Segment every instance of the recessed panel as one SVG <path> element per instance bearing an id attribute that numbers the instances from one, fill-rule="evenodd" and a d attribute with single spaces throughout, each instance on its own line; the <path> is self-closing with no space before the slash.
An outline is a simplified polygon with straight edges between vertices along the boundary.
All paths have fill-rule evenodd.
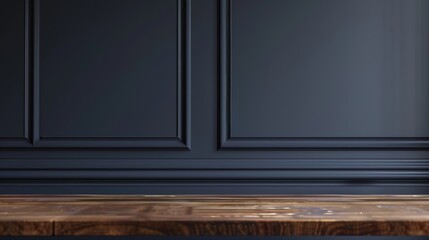
<path id="1" fill-rule="evenodd" d="M 185 103 L 181 94 L 184 81 L 183 68 L 184 51 L 181 38 L 184 34 L 181 21 L 183 1 L 171 0 L 41 0 L 39 4 L 39 71 L 38 80 L 39 88 L 40 136 L 41 140 L 60 139 L 91 141 L 95 139 L 103 140 L 139 139 L 143 140 L 152 139 L 177 139 L 181 126 L 182 107 Z"/>
<path id="2" fill-rule="evenodd" d="M 429 1 L 424 0 L 232 0 L 226 2 L 226 23 L 230 29 L 229 49 L 224 50 L 230 55 L 228 85 L 230 100 L 230 110 L 230 138 L 374 138 L 419 138 L 429 136 Z"/>
<path id="3" fill-rule="evenodd" d="M 26 91 L 25 86 L 25 74 L 26 70 L 25 47 L 25 1 L 21 0 L 2 0 L 0 10 L 0 99 L 0 140 L 13 140 L 22 139 L 26 136 L 25 129 L 25 119 L 26 115 L 25 106 Z"/>

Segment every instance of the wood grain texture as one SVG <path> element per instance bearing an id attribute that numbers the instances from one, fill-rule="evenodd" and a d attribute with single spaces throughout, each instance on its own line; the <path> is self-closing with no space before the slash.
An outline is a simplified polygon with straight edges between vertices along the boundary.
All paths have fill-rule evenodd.
<path id="1" fill-rule="evenodd" d="M 312 235 L 316 236 L 329 235 L 407 235 L 420 236 L 429 235 L 429 195 L 277 195 L 273 196 L 261 195 L 225 196 L 213 195 L 197 195 L 181 196 L 165 195 L 161 196 L 147 195 L 132 196 L 128 195 L 60 195 L 43 196 L 39 195 L 23 196 L 2 195 L 0 199 L 0 235 L 31 235 L 80 236 L 84 235 L 115 236 L 149 235 L 190 236 L 261 236 Z"/>

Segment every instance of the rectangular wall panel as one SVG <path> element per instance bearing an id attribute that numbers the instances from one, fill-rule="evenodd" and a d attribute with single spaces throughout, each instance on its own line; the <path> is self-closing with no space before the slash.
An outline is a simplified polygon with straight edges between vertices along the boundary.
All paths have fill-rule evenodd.
<path id="1" fill-rule="evenodd" d="M 429 2 L 425 0 L 394 1 L 390 0 L 266 0 L 221 0 L 220 24 L 221 28 L 221 48 L 220 52 L 221 82 L 220 102 L 221 106 L 221 148 L 243 149 L 346 148 L 429 148 L 429 40 Z"/>
<path id="2" fill-rule="evenodd" d="M 27 1 L 21 0 L 3 0 L 1 4 L 8 7 L 0 7 L 0 103 L 0 147 L 21 147 L 29 145 L 28 113 L 28 79 L 27 50 L 26 42 L 28 38 L 26 30 L 28 26 L 26 22 L 28 20 L 26 17 Z"/>
<path id="3" fill-rule="evenodd" d="M 36 49 L 35 102 L 35 147 L 80 148 L 127 148 L 150 149 L 189 149 L 189 99 L 189 45 L 188 27 L 190 14 L 187 0 L 38 0 L 35 7 L 35 45 Z"/>

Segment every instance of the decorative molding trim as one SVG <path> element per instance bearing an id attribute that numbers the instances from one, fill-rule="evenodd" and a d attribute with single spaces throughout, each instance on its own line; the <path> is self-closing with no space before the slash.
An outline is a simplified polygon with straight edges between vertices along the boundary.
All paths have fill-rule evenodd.
<path id="1" fill-rule="evenodd" d="M 219 18 L 220 22 L 219 35 L 220 39 L 219 40 L 219 75 L 220 79 L 219 84 L 219 130 L 219 149 L 227 149 L 227 143 L 231 140 L 230 133 L 230 111 L 231 113 L 230 104 L 230 83 L 231 53 L 230 49 L 231 45 L 231 9 L 230 11 L 231 3 L 229 0 L 220 0 L 220 4 L 219 9 L 220 9 Z"/>
<path id="2" fill-rule="evenodd" d="M 15 158 L 0 160 L 0 181 L 25 180 L 52 180 L 85 181 L 105 180 L 120 181 L 201 181 L 286 181 L 291 182 L 323 181 L 365 183 L 381 181 L 394 181 L 402 183 L 419 181 L 426 182 L 429 178 L 429 159 L 236 159 L 232 158 L 226 159 L 142 159 L 120 158 L 105 158 L 101 159 L 79 158 L 26 159 Z"/>
<path id="3" fill-rule="evenodd" d="M 235 171 L 249 170 L 253 171 L 258 170 L 264 171 L 273 170 L 273 171 L 284 170 L 335 171 L 349 170 L 358 171 L 390 171 L 394 172 L 405 171 L 427 171 L 429 177 L 429 159 L 425 158 L 135 158 L 113 157 L 92 158 L 84 157 L 72 157 L 66 158 L 62 157 L 52 158 L 30 158 L 2 157 L 0 160 L 0 170 L 75 170 L 80 171 L 84 169 L 89 170 L 183 170 L 195 171 L 206 170 L 237 170 Z"/>
<path id="4" fill-rule="evenodd" d="M 232 13 L 231 8 L 231 0 L 220 0 L 220 24 L 219 41 L 220 45 L 219 62 L 220 80 L 219 89 L 219 150 L 298 150 L 302 149 L 307 150 L 337 150 L 352 149 L 357 150 L 408 149 L 429 150 L 429 137 L 417 138 L 406 138 L 398 137 L 380 138 L 346 137 L 342 138 L 334 137 L 312 137 L 314 138 L 302 137 L 231 137 L 231 100 L 232 96 L 231 87 L 231 48 L 232 22 L 231 17 Z"/>
<path id="5" fill-rule="evenodd" d="M 170 194 L 272 194 L 377 194 L 429 194 L 429 190 L 426 183 L 419 182 L 403 183 L 396 183 L 382 182 L 367 184 L 354 184 L 342 182 L 286 182 L 224 182 L 226 181 L 212 182 L 193 181 L 183 182 L 178 181 L 156 182 L 147 182 L 141 181 L 133 182 L 125 181 L 117 182 L 102 181 L 98 182 L 94 181 L 76 181 L 72 182 L 62 181 L 57 181 L 54 183 L 46 181 L 17 181 L 15 182 L 4 182 L 0 183 L 0 194 Z"/>
<path id="6" fill-rule="evenodd" d="M 33 21 L 34 31 L 34 46 L 33 99 L 33 134 L 32 136 L 34 148 L 52 148 L 59 149 L 63 148 L 70 149 L 104 149 L 109 148 L 132 149 L 161 150 L 169 149 L 176 150 L 190 150 L 191 144 L 191 136 L 190 132 L 191 124 L 191 88 L 191 77 L 190 73 L 191 65 L 191 36 L 190 32 L 191 28 L 191 0 L 177 0 L 178 11 L 177 36 L 178 53 L 177 80 L 177 136 L 171 137 L 81 137 L 77 138 L 73 137 L 43 137 L 40 133 L 40 97 L 39 64 L 40 4 L 40 0 L 34 0 L 34 17 Z"/>

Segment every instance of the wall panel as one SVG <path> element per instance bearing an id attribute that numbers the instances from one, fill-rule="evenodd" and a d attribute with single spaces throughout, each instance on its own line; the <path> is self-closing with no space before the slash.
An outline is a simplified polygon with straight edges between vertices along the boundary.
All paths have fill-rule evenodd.
<path id="1" fill-rule="evenodd" d="M 1 2 L 5 7 L 0 8 L 0 30 L 1 34 L 0 41 L 0 134 L 0 147 L 20 147 L 29 145 L 29 121 L 28 100 L 29 96 L 28 85 L 28 73 L 29 75 L 28 62 L 29 58 L 27 40 L 28 42 L 28 14 L 28 1 L 20 0 L 5 0 Z"/>
<path id="2" fill-rule="evenodd" d="M 110 0 L 37 0 L 35 7 L 35 47 L 36 51 L 35 100 L 35 147 L 74 148 L 126 148 L 149 149 L 189 149 L 190 76 L 188 72 L 190 67 L 188 29 L 190 9 L 186 0 L 128 0 L 124 1 Z"/>
<path id="3" fill-rule="evenodd" d="M 422 0 L 403 1 L 381 0 L 322 0 L 270 0 L 266 1 L 250 0 L 221 0 L 221 45 L 220 49 L 221 87 L 220 93 L 221 135 L 220 144 L 222 149 L 350 149 L 428 148 L 429 144 L 429 111 L 427 107 L 429 100 L 428 65 L 429 59 L 428 51 L 428 1 Z"/>

